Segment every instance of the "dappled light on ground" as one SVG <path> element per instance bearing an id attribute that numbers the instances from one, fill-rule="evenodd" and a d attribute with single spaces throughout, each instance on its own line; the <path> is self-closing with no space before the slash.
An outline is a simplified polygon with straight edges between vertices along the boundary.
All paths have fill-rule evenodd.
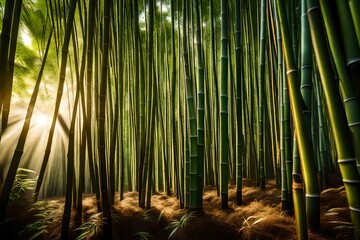
<path id="1" fill-rule="evenodd" d="M 281 206 L 280 191 L 273 180 L 268 181 L 264 191 L 255 186 L 256 182 L 252 180 L 244 180 L 243 197 L 243 206 L 235 206 L 235 186 L 229 185 L 229 209 L 221 210 L 221 201 L 214 188 L 205 188 L 203 211 L 195 213 L 179 208 L 179 203 L 175 195 L 167 196 L 161 193 L 155 193 L 152 198 L 152 206 L 149 210 L 138 207 L 138 194 L 134 192 L 125 193 L 121 202 L 117 193 L 115 204 L 112 211 L 113 229 L 114 239 L 169 239 L 222 239 L 296 239 L 295 217 L 281 213 Z M 29 197 L 16 202 L 10 205 L 8 212 L 9 220 L 1 226 L 1 233 L 12 234 L 16 239 L 18 232 L 23 231 L 19 239 L 27 239 L 37 232 L 29 229 L 24 232 L 25 226 L 40 220 L 47 231 L 42 235 L 43 239 L 55 239 L 60 237 L 64 198 L 52 199 L 32 205 Z M 350 217 L 345 191 L 343 187 L 325 189 L 321 194 L 321 233 L 309 233 L 309 239 L 352 239 L 352 233 Z M 71 226 L 73 239 L 86 231 L 96 239 L 100 239 L 101 233 L 100 215 L 97 213 L 96 200 L 93 195 L 84 195 L 83 206 L 83 224 L 78 231 L 74 221 L 75 210 L 73 210 Z"/>

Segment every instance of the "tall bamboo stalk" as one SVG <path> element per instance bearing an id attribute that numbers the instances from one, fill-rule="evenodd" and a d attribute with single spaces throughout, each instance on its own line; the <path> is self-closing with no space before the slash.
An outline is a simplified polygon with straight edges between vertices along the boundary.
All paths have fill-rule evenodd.
<path id="1" fill-rule="evenodd" d="M 261 0 L 260 11 L 260 46 L 259 53 L 258 82 L 259 86 L 258 97 L 258 139 L 258 148 L 257 150 L 259 166 L 260 184 L 261 189 L 265 189 L 265 173 L 264 168 L 265 168 L 264 145 L 265 138 L 264 129 L 264 116 L 265 108 L 264 104 L 265 92 L 264 82 L 265 76 L 265 47 L 266 41 L 265 43 L 266 29 L 266 7 L 265 0 Z"/>
<path id="2" fill-rule="evenodd" d="M 205 102 L 204 91 L 204 67 L 202 49 L 201 23 L 200 15 L 200 11 L 199 0 L 195 0 L 196 25 L 195 32 L 195 39 L 197 54 L 197 120 L 198 118 L 197 125 L 197 133 L 198 137 L 197 140 L 198 148 L 197 171 L 198 196 L 197 197 L 198 199 L 197 208 L 202 208 L 202 196 L 204 181 L 204 121 L 204 110 L 205 105 L 204 100 Z"/>
<path id="3" fill-rule="evenodd" d="M 221 3 L 221 71 L 220 94 L 220 155 L 221 173 L 220 188 L 222 207 L 224 209 L 228 207 L 228 185 L 229 163 L 228 154 L 229 156 L 228 139 L 228 53 L 228 1 L 226 0 L 222 0 Z"/>
<path id="4" fill-rule="evenodd" d="M 4 91 L 6 83 L 6 74 L 7 70 L 9 53 L 11 34 L 12 22 L 14 6 L 15 6 L 15 1 L 6 1 L 5 6 L 2 25 L 1 39 L 0 50 L 0 72 L 4 74 L 0 74 L 0 113 L 2 112 L 4 97 L 5 92 Z M 1 141 L 1 136 L 3 130 L 5 130 L 1 128 L 0 133 L 0 139 Z"/>
<path id="5" fill-rule="evenodd" d="M 190 208 L 195 209 L 197 208 L 198 198 L 197 199 L 198 194 L 197 173 L 197 163 L 196 161 L 198 157 L 197 144 L 197 134 L 196 129 L 197 123 L 195 108 L 192 85 L 193 87 L 192 79 L 190 73 L 189 57 L 188 53 L 187 20 L 187 14 L 186 16 L 187 8 L 187 4 L 184 0 L 183 7 L 183 57 L 185 73 L 186 94 L 188 114 L 188 120 L 190 127 L 190 167 L 190 202 L 189 204 Z M 188 168 L 185 166 L 186 170 Z"/>
<path id="6" fill-rule="evenodd" d="M 93 190 L 95 193 L 97 201 L 97 207 L 99 212 L 101 211 L 100 196 L 100 189 L 99 182 L 95 173 L 96 164 L 93 162 L 97 159 L 93 153 L 93 151 L 92 134 L 92 112 L 93 107 L 92 100 L 93 93 L 92 95 L 93 70 L 94 48 L 94 38 L 95 16 L 95 11 L 97 4 L 98 6 L 97 0 L 89 0 L 88 19 L 88 31 L 87 44 L 88 48 L 87 53 L 87 63 L 86 86 L 86 118 L 84 122 L 86 129 L 86 137 L 87 145 L 90 177 Z"/>
<path id="7" fill-rule="evenodd" d="M 102 54 L 101 77 L 101 81 L 99 97 L 99 104 L 98 127 L 98 146 L 100 177 L 100 184 L 102 203 L 102 207 L 103 215 L 102 213 L 103 227 L 103 239 L 111 239 L 112 233 L 112 223 L 110 207 L 110 203 L 108 189 L 108 183 L 107 164 L 105 132 L 105 122 L 106 118 L 105 113 L 107 89 L 108 81 L 109 67 L 108 62 L 109 64 L 110 25 L 110 10 L 111 0 L 105 0 L 103 8 L 104 8 L 104 14 L 103 19 L 104 23 L 103 28 L 103 43 Z"/>
<path id="8" fill-rule="evenodd" d="M 14 72 L 15 58 L 16 51 L 18 39 L 19 27 L 21 15 L 22 4 L 22 0 L 16 0 L 14 9 L 12 25 L 10 45 L 8 62 L 7 63 L 5 75 L 5 81 L 3 93 L 2 126 L 1 128 L 3 132 L 7 127 L 10 110 L 12 93 Z"/>
<path id="9" fill-rule="evenodd" d="M 303 118 L 302 112 L 300 91 L 298 87 L 298 74 L 294 59 L 288 26 L 286 18 L 285 6 L 285 2 L 281 0 L 278 0 L 278 10 L 282 36 L 285 61 L 286 62 L 287 76 L 292 114 L 296 131 L 296 135 L 298 142 L 298 146 L 305 185 L 307 218 L 308 224 L 311 229 L 318 230 L 320 229 L 320 200 L 319 189 L 315 172 L 314 161 L 312 154 L 312 147 L 307 135 L 306 125 Z"/>
<path id="10" fill-rule="evenodd" d="M 77 73 L 77 81 L 76 94 L 74 102 L 69 133 L 68 151 L 67 156 L 66 181 L 66 187 L 65 202 L 62 221 L 61 234 L 61 239 L 69 239 L 69 231 L 71 215 L 72 193 L 76 191 L 75 180 L 74 176 L 75 172 L 74 168 L 75 150 L 75 126 L 77 115 L 77 110 L 79 101 L 80 91 L 80 79 Z M 74 203 L 76 200 L 74 196 Z"/>
<path id="11" fill-rule="evenodd" d="M 242 106 L 241 102 L 242 96 L 242 83 L 241 64 L 242 66 L 241 59 L 241 18 L 240 14 L 241 10 L 241 0 L 235 0 L 235 26 L 236 30 L 235 31 L 236 65 L 236 101 L 237 123 L 237 146 L 236 167 L 237 165 L 236 171 L 237 175 L 236 180 L 236 187 L 237 191 L 236 198 L 237 205 L 242 205 L 242 186 L 243 164 L 243 148 L 244 144 L 243 135 Z"/>

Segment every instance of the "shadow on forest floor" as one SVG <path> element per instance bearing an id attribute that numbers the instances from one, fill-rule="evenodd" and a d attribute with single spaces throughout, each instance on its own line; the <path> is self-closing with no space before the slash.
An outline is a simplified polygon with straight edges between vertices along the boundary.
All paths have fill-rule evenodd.
<path id="1" fill-rule="evenodd" d="M 161 193 L 155 193 L 152 197 L 152 209 L 145 210 L 138 207 L 138 197 L 136 192 L 125 193 L 122 201 L 116 201 L 112 212 L 113 232 L 113 239 L 197 239 L 215 239 L 296 239 L 296 230 L 294 222 L 294 217 L 281 213 L 281 190 L 277 188 L 274 180 L 267 181 L 265 190 L 261 190 L 257 187 L 255 181 L 243 179 L 243 206 L 236 206 L 236 190 L 234 185 L 229 185 L 229 209 L 221 211 L 221 201 L 214 188 L 205 188 L 203 199 L 203 212 L 194 214 L 179 208 L 179 202 L 174 195 L 168 196 Z M 40 234 L 37 239 L 59 239 L 60 236 L 64 198 L 50 199 L 35 206 L 23 199 L 9 206 L 8 213 L 9 219 L 0 226 L 0 236 L 7 236 L 7 239 L 28 239 L 36 233 Z M 322 232 L 317 234 L 310 232 L 309 239 L 353 239 L 353 234 L 350 223 L 350 214 L 344 188 L 334 175 L 330 188 L 321 192 L 321 222 Z M 88 231 L 88 235 L 94 234 L 90 239 L 100 239 L 101 234 L 100 217 L 97 213 L 96 202 L 94 195 L 84 195 L 83 206 L 83 222 L 82 229 L 71 233 L 73 239 Z M 74 219 L 70 227 L 73 231 L 76 227 Z M 115 199 L 119 199 L 118 194 Z M 73 219 L 75 214 L 73 209 Z M 28 226 L 33 226 L 32 230 Z M 24 231 L 27 225 L 28 229 Z"/>

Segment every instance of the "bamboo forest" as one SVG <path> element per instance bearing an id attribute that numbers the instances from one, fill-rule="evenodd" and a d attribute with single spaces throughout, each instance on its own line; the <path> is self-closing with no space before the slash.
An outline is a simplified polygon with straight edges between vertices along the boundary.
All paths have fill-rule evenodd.
<path id="1" fill-rule="evenodd" d="M 141 239 L 177 239 L 181 240 L 236 239 L 250 240 L 259 239 L 360 239 L 360 0 L 63 0 L 0 0 L 0 239 Z"/>

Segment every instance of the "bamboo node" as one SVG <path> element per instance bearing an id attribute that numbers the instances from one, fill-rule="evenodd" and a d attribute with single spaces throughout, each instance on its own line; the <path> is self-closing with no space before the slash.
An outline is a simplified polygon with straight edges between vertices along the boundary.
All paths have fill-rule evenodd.
<path id="1" fill-rule="evenodd" d="M 353 127 L 359 125 L 360 125 L 360 122 L 352 122 L 354 123 L 349 123 L 348 125 L 349 127 Z"/>
<path id="2" fill-rule="evenodd" d="M 286 74 L 288 75 L 294 72 L 297 72 L 299 70 L 295 69 L 291 69 L 287 71 Z"/>
<path id="3" fill-rule="evenodd" d="M 354 158 L 349 158 L 347 159 L 338 159 L 338 162 L 339 164 L 344 163 L 350 163 L 356 161 L 356 159 Z"/>
<path id="4" fill-rule="evenodd" d="M 353 207 L 349 206 L 349 209 L 353 211 L 360 212 L 360 209 L 358 208 Z"/>
<path id="5" fill-rule="evenodd" d="M 320 195 L 318 194 L 305 194 L 305 197 L 308 198 L 320 198 Z"/>

